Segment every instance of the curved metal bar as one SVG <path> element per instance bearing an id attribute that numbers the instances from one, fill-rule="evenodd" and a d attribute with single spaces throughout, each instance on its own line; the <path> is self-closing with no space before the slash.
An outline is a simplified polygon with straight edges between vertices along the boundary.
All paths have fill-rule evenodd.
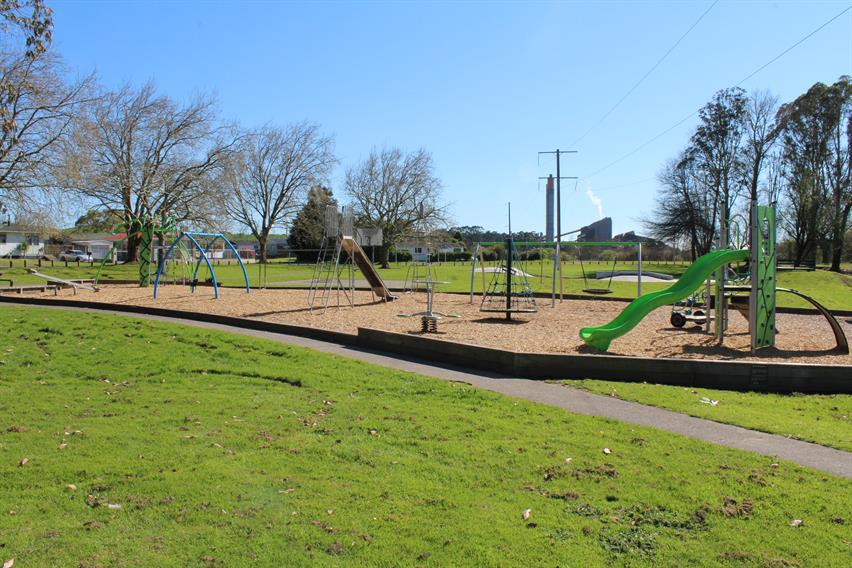
<path id="1" fill-rule="evenodd" d="M 238 261 L 243 273 L 245 282 L 246 293 L 250 293 L 250 288 L 249 279 L 247 274 L 247 270 L 241 258 L 237 249 L 233 245 L 230 240 L 222 236 L 223 240 L 232 251 Z"/>
<path id="2" fill-rule="evenodd" d="M 172 254 L 174 249 L 185 236 L 201 254 L 193 272 L 192 280 L 194 283 L 197 279 L 202 260 L 206 263 L 211 276 L 214 292 L 214 298 L 218 299 L 219 295 L 217 279 L 208 255 L 208 251 L 218 239 L 222 239 L 229 249 L 233 251 L 239 263 L 243 273 L 245 282 L 246 292 L 250 293 L 250 285 L 246 268 L 237 250 L 229 240 L 222 233 L 202 233 L 182 232 L 173 242 L 167 250 L 158 267 L 156 278 L 154 284 L 154 299 L 157 295 L 158 287 L 163 270 L 167 260 Z M 212 237 L 205 247 L 202 247 L 195 237 Z"/>

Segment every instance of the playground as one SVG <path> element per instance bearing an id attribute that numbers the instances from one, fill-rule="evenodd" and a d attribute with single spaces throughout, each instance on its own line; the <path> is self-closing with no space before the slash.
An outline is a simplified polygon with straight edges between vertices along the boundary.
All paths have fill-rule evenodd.
<path id="1" fill-rule="evenodd" d="M 425 308 L 425 293 L 400 294 L 393 302 L 376 301 L 370 291 L 357 290 L 353 307 L 330 308 L 323 313 L 311 313 L 307 306 L 308 290 L 253 290 L 248 294 L 238 288 L 220 288 L 218 299 L 214 301 L 210 287 L 199 287 L 194 294 L 184 286 L 164 286 L 159 289 L 157 300 L 152 297 L 151 290 L 132 285 L 105 285 L 98 292 L 65 290 L 35 295 L 47 299 L 74 299 L 82 301 L 164 308 L 261 320 L 352 333 L 363 327 L 403 333 L 420 334 L 419 322 L 398 315 L 417 312 Z M 752 355 L 749 349 L 748 321 L 736 313 L 731 314 L 726 341 L 721 347 L 699 326 L 673 327 L 670 322 L 670 308 L 660 308 L 649 315 L 631 332 L 613 342 L 608 353 L 629 356 L 764 360 L 841 365 L 852 365 L 851 355 L 835 352 L 834 335 L 820 314 L 777 314 L 778 335 L 775 348 Z M 437 310 L 461 316 L 440 320 L 438 333 L 426 335 L 436 340 L 461 342 L 517 351 L 541 353 L 594 353 L 579 337 L 580 328 L 611 320 L 628 305 L 624 301 L 566 299 L 551 309 L 549 299 L 539 299 L 538 313 L 516 317 L 510 322 L 480 310 L 479 302 L 470 303 L 468 295 L 436 293 L 434 302 Z M 838 318 L 847 336 L 852 338 L 852 327 L 847 318 Z"/>

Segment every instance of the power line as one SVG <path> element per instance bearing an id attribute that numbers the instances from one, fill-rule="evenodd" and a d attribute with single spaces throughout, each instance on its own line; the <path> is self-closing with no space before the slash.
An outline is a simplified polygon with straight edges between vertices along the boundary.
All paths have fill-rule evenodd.
<path id="1" fill-rule="evenodd" d="M 804 42 L 852 9 L 852 5 L 849 5 L 843 10 L 828 20 L 793 44 L 738 82 L 735 86 L 739 86 Z M 684 123 L 699 113 L 700 109 L 694 111 L 668 128 L 653 137 L 639 146 L 610 163 L 590 174 L 580 179 L 587 179 L 595 176 L 626 159 L 638 152 Z"/>
<path id="2" fill-rule="evenodd" d="M 746 81 L 779 59 L 793 49 L 817 33 L 850 10 L 852 10 L 852 4 L 845 9 L 827 21 L 804 37 L 765 64 L 763 65 L 736 84 L 736 86 L 739 86 Z"/>
<path id="3" fill-rule="evenodd" d="M 677 47 L 711 10 L 717 4 L 719 0 L 715 0 L 663 55 L 611 108 L 576 140 L 570 146 L 575 146 L 597 127 L 629 97 L 641 84 L 645 79 L 653 73 L 656 69 Z"/>

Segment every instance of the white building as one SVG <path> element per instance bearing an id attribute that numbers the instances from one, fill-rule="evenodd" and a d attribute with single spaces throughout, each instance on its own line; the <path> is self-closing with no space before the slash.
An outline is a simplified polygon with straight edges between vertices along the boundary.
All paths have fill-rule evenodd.
<path id="1" fill-rule="evenodd" d="M 17 258 L 24 257 L 37 258 L 44 254 L 45 237 L 30 229 L 14 224 L 0 224 L 0 257 L 13 257 Z"/>
<path id="2" fill-rule="evenodd" d="M 402 242 L 396 245 L 395 249 L 399 251 L 408 251 L 411 255 L 414 262 L 427 262 L 430 253 L 434 254 L 457 253 L 465 252 L 464 245 L 453 243 L 432 244 L 428 245 L 424 242 L 407 241 L 409 242 Z"/>

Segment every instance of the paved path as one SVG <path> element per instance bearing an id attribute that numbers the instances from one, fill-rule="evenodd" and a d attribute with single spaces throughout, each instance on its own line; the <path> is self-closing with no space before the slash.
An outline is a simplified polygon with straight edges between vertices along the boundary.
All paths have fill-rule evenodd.
<path id="1" fill-rule="evenodd" d="M 473 386 L 586 415 L 610 418 L 629 423 L 652 427 L 721 445 L 779 458 L 847 478 L 852 478 L 852 453 L 819 445 L 688 416 L 683 414 L 555 384 L 477 372 L 370 351 L 344 345 L 287 335 L 183 319 L 80 308 L 41 306 L 28 306 L 32 308 L 108 312 L 114 314 L 189 325 L 266 339 L 359 360 L 370 363 L 447 380 L 467 383 Z"/>

